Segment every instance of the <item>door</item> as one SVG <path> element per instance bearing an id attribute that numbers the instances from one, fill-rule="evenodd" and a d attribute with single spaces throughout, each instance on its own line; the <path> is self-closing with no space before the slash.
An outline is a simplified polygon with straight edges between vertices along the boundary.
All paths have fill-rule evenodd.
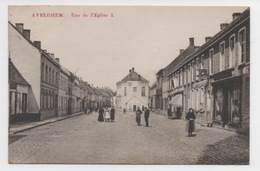
<path id="1" fill-rule="evenodd" d="M 136 111 L 136 105 L 133 105 L 133 110 Z"/>
<path id="2" fill-rule="evenodd" d="M 55 95 L 55 115 L 58 116 L 58 95 Z"/>
<path id="3" fill-rule="evenodd" d="M 26 113 L 27 111 L 27 93 L 22 93 L 22 113 Z"/>

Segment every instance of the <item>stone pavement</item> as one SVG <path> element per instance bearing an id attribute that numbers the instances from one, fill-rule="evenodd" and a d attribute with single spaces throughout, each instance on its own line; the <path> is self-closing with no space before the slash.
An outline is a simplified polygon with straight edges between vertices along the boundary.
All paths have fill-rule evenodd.
<path id="1" fill-rule="evenodd" d="M 166 116 L 158 115 L 152 113 L 150 119 L 150 127 L 145 127 L 143 115 L 142 120 L 143 126 L 137 126 L 135 122 L 135 114 L 126 112 L 126 114 L 116 111 L 116 122 L 97 122 L 98 114 L 94 113 L 91 115 L 79 115 L 72 118 L 49 124 L 12 135 L 17 137 L 16 141 L 11 142 L 9 146 L 9 163 L 50 163 L 85 164 L 249 164 L 249 138 L 245 136 L 232 132 L 220 129 L 197 126 L 196 136 L 187 138 L 185 130 L 186 122 L 182 120 L 169 120 Z"/>
<path id="2" fill-rule="evenodd" d="M 83 114 L 83 112 L 79 112 L 74 114 L 58 117 L 52 118 L 41 121 L 38 121 L 26 123 L 14 124 L 10 125 L 9 130 L 9 134 L 14 134 L 25 131 L 30 129 L 35 128 L 39 126 L 45 125 L 51 123 L 59 121 L 72 117 L 77 116 Z"/>

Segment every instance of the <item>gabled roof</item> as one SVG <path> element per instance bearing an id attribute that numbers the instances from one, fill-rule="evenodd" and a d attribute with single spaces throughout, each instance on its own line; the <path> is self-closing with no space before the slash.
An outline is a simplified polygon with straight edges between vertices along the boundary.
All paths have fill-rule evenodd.
<path id="1" fill-rule="evenodd" d="M 10 58 L 9 61 L 9 83 L 14 84 L 19 84 L 23 85 L 30 86 L 30 85 L 25 79 L 15 66 L 12 62 Z"/>
<path id="2" fill-rule="evenodd" d="M 144 78 L 139 74 L 133 70 L 131 70 L 128 75 L 124 77 L 121 81 L 117 82 L 117 84 L 119 84 L 123 82 L 132 81 L 137 81 L 146 82 L 150 82 Z"/>

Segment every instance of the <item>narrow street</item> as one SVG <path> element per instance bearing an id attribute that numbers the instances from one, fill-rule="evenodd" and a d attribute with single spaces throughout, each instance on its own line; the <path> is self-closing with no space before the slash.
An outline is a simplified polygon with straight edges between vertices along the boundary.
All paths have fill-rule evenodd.
<path id="1" fill-rule="evenodd" d="M 100 164 L 197 164 L 248 164 L 249 158 L 249 145 L 248 138 L 229 131 L 213 128 L 202 127 L 197 125 L 196 137 L 187 137 L 185 130 L 186 122 L 182 120 L 169 120 L 166 116 L 158 115 L 152 113 L 150 117 L 150 127 L 144 127 L 144 119 L 142 115 L 142 126 L 137 126 L 135 122 L 135 113 L 128 113 L 124 114 L 118 111 L 116 111 L 116 122 L 97 122 L 98 114 L 94 112 L 91 116 L 85 114 L 57 122 L 38 127 L 30 130 L 13 135 L 10 139 L 9 146 L 9 163 L 46 163 L 91 164 L 99 163 Z"/>

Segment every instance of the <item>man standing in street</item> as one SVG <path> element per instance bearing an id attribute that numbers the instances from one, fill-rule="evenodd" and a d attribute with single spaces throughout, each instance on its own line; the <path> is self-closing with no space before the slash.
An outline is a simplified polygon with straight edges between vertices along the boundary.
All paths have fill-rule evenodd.
<path id="1" fill-rule="evenodd" d="M 149 127 L 149 116 L 150 114 L 148 109 L 147 108 L 146 106 L 145 109 L 145 115 L 144 116 L 146 124 L 146 127 Z"/>
<path id="2" fill-rule="evenodd" d="M 136 121 L 139 127 L 140 125 L 141 127 L 141 116 L 142 112 L 138 106 L 138 108 L 136 112 Z"/>

